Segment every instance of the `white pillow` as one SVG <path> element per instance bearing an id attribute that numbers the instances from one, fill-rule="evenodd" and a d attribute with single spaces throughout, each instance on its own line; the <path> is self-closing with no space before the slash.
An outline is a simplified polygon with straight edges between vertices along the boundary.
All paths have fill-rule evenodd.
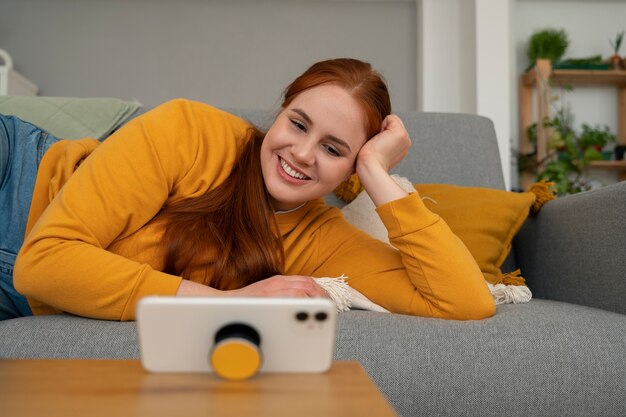
<path id="1" fill-rule="evenodd" d="M 362 191 L 353 201 L 342 208 L 342 212 L 349 223 L 373 237 L 389 244 L 388 233 L 386 229 L 375 210 L 375 206 L 367 192 Z M 415 191 L 413 184 L 406 178 L 394 174 L 391 176 L 400 187 L 405 191 L 410 193 Z"/>

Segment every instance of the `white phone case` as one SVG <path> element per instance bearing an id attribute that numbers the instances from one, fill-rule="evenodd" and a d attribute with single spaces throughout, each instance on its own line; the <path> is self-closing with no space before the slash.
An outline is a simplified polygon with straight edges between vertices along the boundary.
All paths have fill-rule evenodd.
<path id="1" fill-rule="evenodd" d="M 153 372 L 213 372 L 209 359 L 217 331 L 230 324 L 239 323 L 252 327 L 259 333 L 262 362 L 260 373 L 311 373 L 324 372 L 330 368 L 334 351 L 335 330 L 337 313 L 332 301 L 322 298 L 254 298 L 232 297 L 162 297 L 152 296 L 141 299 L 137 308 L 137 324 L 143 368 Z"/>

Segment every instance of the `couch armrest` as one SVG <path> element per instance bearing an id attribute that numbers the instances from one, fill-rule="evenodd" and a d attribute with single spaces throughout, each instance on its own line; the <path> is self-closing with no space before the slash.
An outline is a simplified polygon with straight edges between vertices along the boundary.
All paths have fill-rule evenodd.
<path id="1" fill-rule="evenodd" d="M 626 181 L 596 190 L 556 199 L 543 206 L 539 216 L 527 220 L 514 241 L 514 248 L 516 261 L 535 297 L 569 302 L 626 314 Z"/>

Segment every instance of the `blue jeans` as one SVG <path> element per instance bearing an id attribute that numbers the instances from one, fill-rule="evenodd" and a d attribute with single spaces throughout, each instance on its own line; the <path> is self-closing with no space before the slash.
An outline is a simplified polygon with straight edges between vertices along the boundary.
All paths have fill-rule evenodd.
<path id="1" fill-rule="evenodd" d="M 25 231 L 37 172 L 41 159 L 50 146 L 59 139 L 31 124 L 12 116 L 0 115 L 0 320 L 23 316 L 32 315 L 31 310 L 25 298 L 14 289 L 13 282 L 13 268 L 17 254 L 23 244 Z"/>

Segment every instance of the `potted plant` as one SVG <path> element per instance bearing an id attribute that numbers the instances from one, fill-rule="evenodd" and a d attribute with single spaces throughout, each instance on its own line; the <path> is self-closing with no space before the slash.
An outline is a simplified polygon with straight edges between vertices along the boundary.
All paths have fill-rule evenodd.
<path id="1" fill-rule="evenodd" d="M 619 54 L 619 50 L 621 46 L 622 41 L 624 34 L 624 30 L 616 35 L 615 40 L 608 40 L 613 50 L 613 55 L 609 58 L 609 62 L 612 69 L 619 70 L 624 69 L 624 62 Z"/>
<path id="2" fill-rule="evenodd" d="M 536 176 L 537 181 L 548 180 L 554 183 L 558 195 L 567 195 L 589 190 L 591 186 L 587 169 L 592 161 L 603 159 L 603 150 L 606 145 L 616 142 L 616 136 L 612 134 L 607 126 L 597 126 L 593 127 L 586 124 L 582 124 L 582 131 L 578 134 L 572 127 L 573 118 L 569 109 L 561 108 L 553 118 L 543 121 L 545 127 L 551 128 L 551 136 L 548 142 L 548 152 L 546 158 L 542 161 L 536 161 L 536 151 L 525 155 L 519 155 L 518 164 L 520 171 L 529 172 Z M 528 135 L 532 144 L 536 145 L 536 137 L 537 122 L 528 128 Z"/>
<path id="3" fill-rule="evenodd" d="M 553 64 L 559 61 L 567 49 L 569 42 L 567 34 L 563 29 L 559 30 L 555 29 L 546 29 L 535 32 L 530 38 L 528 44 L 527 54 L 530 61 L 530 68 L 535 65 L 536 59 L 549 59 Z"/>

